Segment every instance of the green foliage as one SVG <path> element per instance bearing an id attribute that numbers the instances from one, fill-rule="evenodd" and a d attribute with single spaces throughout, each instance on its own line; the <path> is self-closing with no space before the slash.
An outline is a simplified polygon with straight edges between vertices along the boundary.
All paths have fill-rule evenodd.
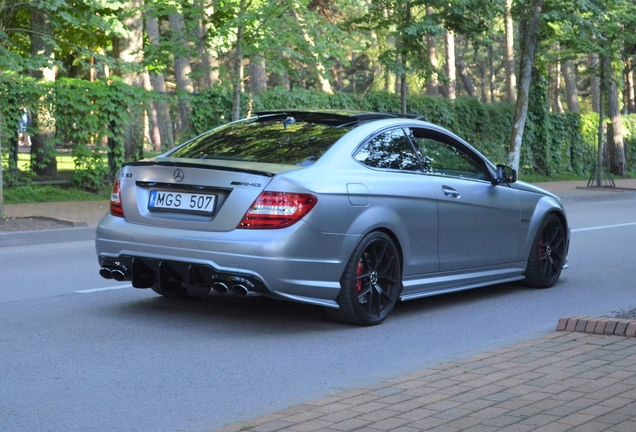
<path id="1" fill-rule="evenodd" d="M 108 200 L 110 190 L 103 190 L 99 194 L 87 192 L 81 189 L 48 185 L 44 186 L 30 185 L 25 186 L 19 186 L 3 189 L 4 204 L 19 204 L 30 203 L 53 202 L 85 201 Z"/>
<path id="2" fill-rule="evenodd" d="M 527 123 L 521 160 L 521 170 L 523 174 L 537 173 L 548 175 L 562 174 L 583 175 L 589 172 L 594 160 L 594 128 L 588 119 L 577 114 L 551 114 L 546 110 L 547 94 L 537 86 L 531 101 L 531 112 Z M 465 139 L 483 154 L 495 163 L 506 163 L 514 106 L 508 103 L 482 104 L 475 98 L 461 97 L 453 101 L 447 99 L 424 96 L 413 96 L 408 99 L 407 110 L 409 114 L 422 115 L 425 120 L 443 126 Z M 363 96 L 357 94 L 340 92 L 330 95 L 320 91 L 298 88 L 288 91 L 279 86 L 252 98 L 252 112 L 291 109 L 329 109 L 396 113 L 400 111 L 400 100 L 396 94 L 384 91 L 370 92 Z M 227 122 L 230 117 L 232 100 L 228 89 L 217 88 L 199 94 L 193 100 L 193 123 L 198 134 Z M 241 110 L 247 113 L 249 100 Z"/>
<path id="3" fill-rule="evenodd" d="M 292 109 L 351 109 L 358 110 L 363 109 L 361 105 L 361 98 L 358 94 L 338 92 L 332 95 L 323 92 L 300 88 L 295 88 L 289 91 L 279 87 L 277 87 L 254 98 L 253 111 L 269 110 Z"/>
<path id="4" fill-rule="evenodd" d="M 207 89 L 192 98 L 191 104 L 192 108 L 191 119 L 194 135 L 198 135 L 208 130 L 228 122 L 232 116 L 232 95 L 230 89 L 217 86 L 211 89 Z M 245 109 L 247 106 L 247 102 L 242 97 L 242 104 Z M 242 108 L 241 112 L 245 112 Z"/>
<path id="5" fill-rule="evenodd" d="M 92 82 L 74 79 L 61 79 L 54 83 L 44 84 L 7 73 L 0 75 L 0 97 L 5 102 L 0 105 L 0 136 L 4 143 L 15 133 L 20 102 L 37 105 L 44 98 L 54 107 L 57 135 L 57 148 L 70 150 L 75 166 L 73 185 L 84 190 L 99 191 L 104 187 L 106 178 L 124 162 L 124 136 L 130 122 L 137 121 L 129 115 L 150 100 L 168 102 L 176 109 L 177 95 L 158 95 L 128 86 L 118 79 Z M 521 159 L 522 173 L 586 175 L 595 161 L 595 133 L 598 117 L 594 115 L 550 114 L 545 108 L 547 94 L 538 86 L 533 90 Z M 465 139 L 495 163 L 504 163 L 507 159 L 508 146 L 514 107 L 509 103 L 482 104 L 475 98 L 462 97 L 452 101 L 447 99 L 424 96 L 413 96 L 408 99 L 407 107 L 410 114 L 422 115 L 426 120 L 449 129 Z M 331 95 L 320 91 L 298 88 L 289 91 L 276 87 L 250 99 L 243 98 L 242 113 L 286 109 L 322 109 L 391 112 L 400 112 L 400 102 L 397 95 L 382 91 L 368 93 L 364 95 L 342 92 Z M 230 89 L 218 86 L 191 96 L 193 135 L 197 135 L 227 122 L 231 116 L 232 100 Z M 627 132 L 628 164 L 636 164 L 636 116 L 632 116 L 624 123 Z M 3 173 L 10 176 L 11 167 Z M 141 128 L 142 124 L 134 124 L 134 128 Z M 7 146 L 3 145 L 3 151 L 7 153 Z M 107 156 L 110 151 L 110 166 Z"/>
<path id="6" fill-rule="evenodd" d="M 116 77 L 109 80 L 99 80 L 93 83 L 81 80 L 67 78 L 56 81 L 54 94 L 56 99 L 55 119 L 58 132 L 58 145 L 70 147 L 76 167 L 85 169 L 77 169 L 72 182 L 83 189 L 96 191 L 102 187 L 104 178 L 110 173 L 112 175 L 124 161 L 124 143 L 125 131 L 130 119 L 130 108 L 140 104 L 144 99 L 143 91 L 127 85 Z M 112 159 L 111 167 L 104 163 L 104 153 L 108 150 L 103 141 L 109 142 Z"/>
<path id="7" fill-rule="evenodd" d="M 111 44 L 111 37 L 125 35 L 126 29 L 118 14 L 123 2 L 116 0 L 87 1 L 79 0 L 32 0 L 28 1 L 0 1 L 0 72 L 9 70 L 24 74 L 45 67 L 51 67 L 54 63 L 63 73 L 71 67 L 81 65 L 87 68 L 91 56 L 99 62 L 114 65 L 113 59 L 101 54 Z M 44 32 L 38 35 L 54 50 L 54 60 L 45 54 L 32 55 L 30 48 L 31 20 L 33 10 L 37 10 L 50 25 L 55 37 Z"/>
<path id="8" fill-rule="evenodd" d="M 0 139 L 8 143 L 15 133 L 20 112 L 18 108 L 21 103 L 34 108 L 45 103 L 51 105 L 57 132 L 55 140 L 58 148 L 70 150 L 76 167 L 73 183 L 78 187 L 88 190 L 96 191 L 101 189 L 107 176 L 114 173 L 124 161 L 124 132 L 130 120 L 131 107 L 137 106 L 146 99 L 144 91 L 127 85 L 116 77 L 107 81 L 99 80 L 93 83 L 83 80 L 63 78 L 54 83 L 38 82 L 32 79 L 8 73 L 0 74 L 0 98 L 6 102 L 0 105 L 0 114 L 4 120 L 0 125 Z M 110 151 L 104 142 L 110 142 L 111 167 L 105 162 L 105 155 Z M 8 146 L 3 146 L 3 151 L 8 151 Z"/>
<path id="9" fill-rule="evenodd" d="M 632 171 L 636 170 L 636 115 L 632 114 L 628 115 L 622 116 L 622 123 L 624 135 L 624 141 L 627 167 Z"/>
<path id="10" fill-rule="evenodd" d="M 545 63 L 541 61 L 535 61 L 532 84 L 529 95 L 528 108 L 528 117 L 525 131 L 524 132 L 524 142 L 529 142 L 533 144 L 529 146 L 525 146 L 524 150 L 528 153 L 529 160 L 523 161 L 519 164 L 522 171 L 531 170 L 535 170 L 542 174 L 549 176 L 552 174 L 553 167 L 552 162 L 552 153 L 550 152 L 551 136 L 551 129 L 550 125 L 548 84 L 549 78 Z"/>

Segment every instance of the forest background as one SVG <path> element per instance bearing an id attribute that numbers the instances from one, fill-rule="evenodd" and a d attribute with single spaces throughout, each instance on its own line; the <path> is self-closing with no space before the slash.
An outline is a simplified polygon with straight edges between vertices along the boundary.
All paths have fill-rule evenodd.
<path id="1" fill-rule="evenodd" d="M 600 187 L 603 172 L 625 177 L 636 163 L 636 104 L 634 77 L 636 46 L 636 3 L 628 0 L 81 0 L 0 0 L 0 146 L 3 158 L 0 176 L 6 188 L 25 181 L 67 179 L 86 190 L 100 190 L 112 179 L 121 163 L 157 154 L 215 126 L 269 109 L 347 109 L 418 114 L 455 132 L 496 163 L 507 163 L 523 174 L 538 173 L 548 176 L 559 173 L 596 177 Z M 22 104 L 31 112 L 30 148 L 19 148 L 17 134 Z M 70 172 L 59 168 L 60 155 L 72 158 L 74 167 Z"/>

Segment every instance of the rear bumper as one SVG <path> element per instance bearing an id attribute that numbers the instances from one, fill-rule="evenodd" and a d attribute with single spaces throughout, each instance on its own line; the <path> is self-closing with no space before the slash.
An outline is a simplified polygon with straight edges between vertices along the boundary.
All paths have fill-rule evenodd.
<path id="1" fill-rule="evenodd" d="M 124 280 L 131 280 L 136 287 L 147 288 L 156 283 L 165 285 L 176 284 L 194 291 L 207 288 L 214 288 L 217 283 L 225 284 L 231 292 L 233 285 L 244 285 L 250 292 L 330 307 L 338 307 L 335 301 L 340 289 L 339 281 L 347 261 L 360 237 L 356 236 L 321 233 L 307 223 L 300 222 L 288 228 L 277 230 L 236 230 L 229 232 L 210 232 L 148 226 L 128 223 L 124 219 L 107 215 L 99 223 L 96 233 L 96 252 L 101 266 L 108 268 L 123 268 Z M 217 293 L 223 290 L 222 285 L 216 285 Z"/>

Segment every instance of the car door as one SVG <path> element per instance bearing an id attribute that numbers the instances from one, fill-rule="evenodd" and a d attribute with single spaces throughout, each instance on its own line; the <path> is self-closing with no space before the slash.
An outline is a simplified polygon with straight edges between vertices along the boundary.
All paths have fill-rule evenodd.
<path id="1" fill-rule="evenodd" d="M 453 271 L 499 265 L 515 262 L 520 226 L 520 206 L 515 190 L 504 184 L 495 186 L 491 181 L 490 174 L 483 159 L 471 149 L 453 137 L 438 131 L 412 128 L 412 137 L 422 157 L 438 201 L 439 227 L 438 242 L 438 252 L 440 263 L 440 271 Z"/>

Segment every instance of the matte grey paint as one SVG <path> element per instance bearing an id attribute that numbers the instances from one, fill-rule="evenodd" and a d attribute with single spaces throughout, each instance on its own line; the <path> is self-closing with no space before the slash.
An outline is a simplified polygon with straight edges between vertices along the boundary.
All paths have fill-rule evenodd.
<path id="1" fill-rule="evenodd" d="M 368 168 L 353 159 L 352 154 L 359 145 L 383 130 L 410 126 L 429 129 L 448 135 L 484 160 L 492 179 L 495 175 L 495 167 L 463 140 L 448 131 L 425 122 L 391 118 L 362 124 L 346 134 L 313 165 L 305 167 L 230 161 L 188 160 L 158 157 L 145 164 L 132 164 L 123 168 L 120 177 L 125 219 L 106 215 L 97 228 L 96 248 L 98 256 L 115 258 L 121 254 L 210 265 L 219 271 L 230 271 L 259 277 L 274 297 L 337 308 L 336 299 L 345 265 L 361 238 L 373 230 L 383 230 L 394 238 L 402 256 L 403 278 L 402 300 L 523 279 L 529 251 L 541 220 L 549 211 L 560 214 L 569 235 L 565 213 L 558 198 L 543 190 L 520 182 L 509 185 L 483 181 Z M 318 197 L 318 204 L 303 220 L 287 228 L 270 230 L 235 229 L 261 191 L 309 192 Z M 172 163 L 177 164 L 185 176 L 179 185 L 206 186 L 218 190 L 217 210 L 213 216 L 147 211 L 149 187 L 138 184 L 175 183 Z"/>

